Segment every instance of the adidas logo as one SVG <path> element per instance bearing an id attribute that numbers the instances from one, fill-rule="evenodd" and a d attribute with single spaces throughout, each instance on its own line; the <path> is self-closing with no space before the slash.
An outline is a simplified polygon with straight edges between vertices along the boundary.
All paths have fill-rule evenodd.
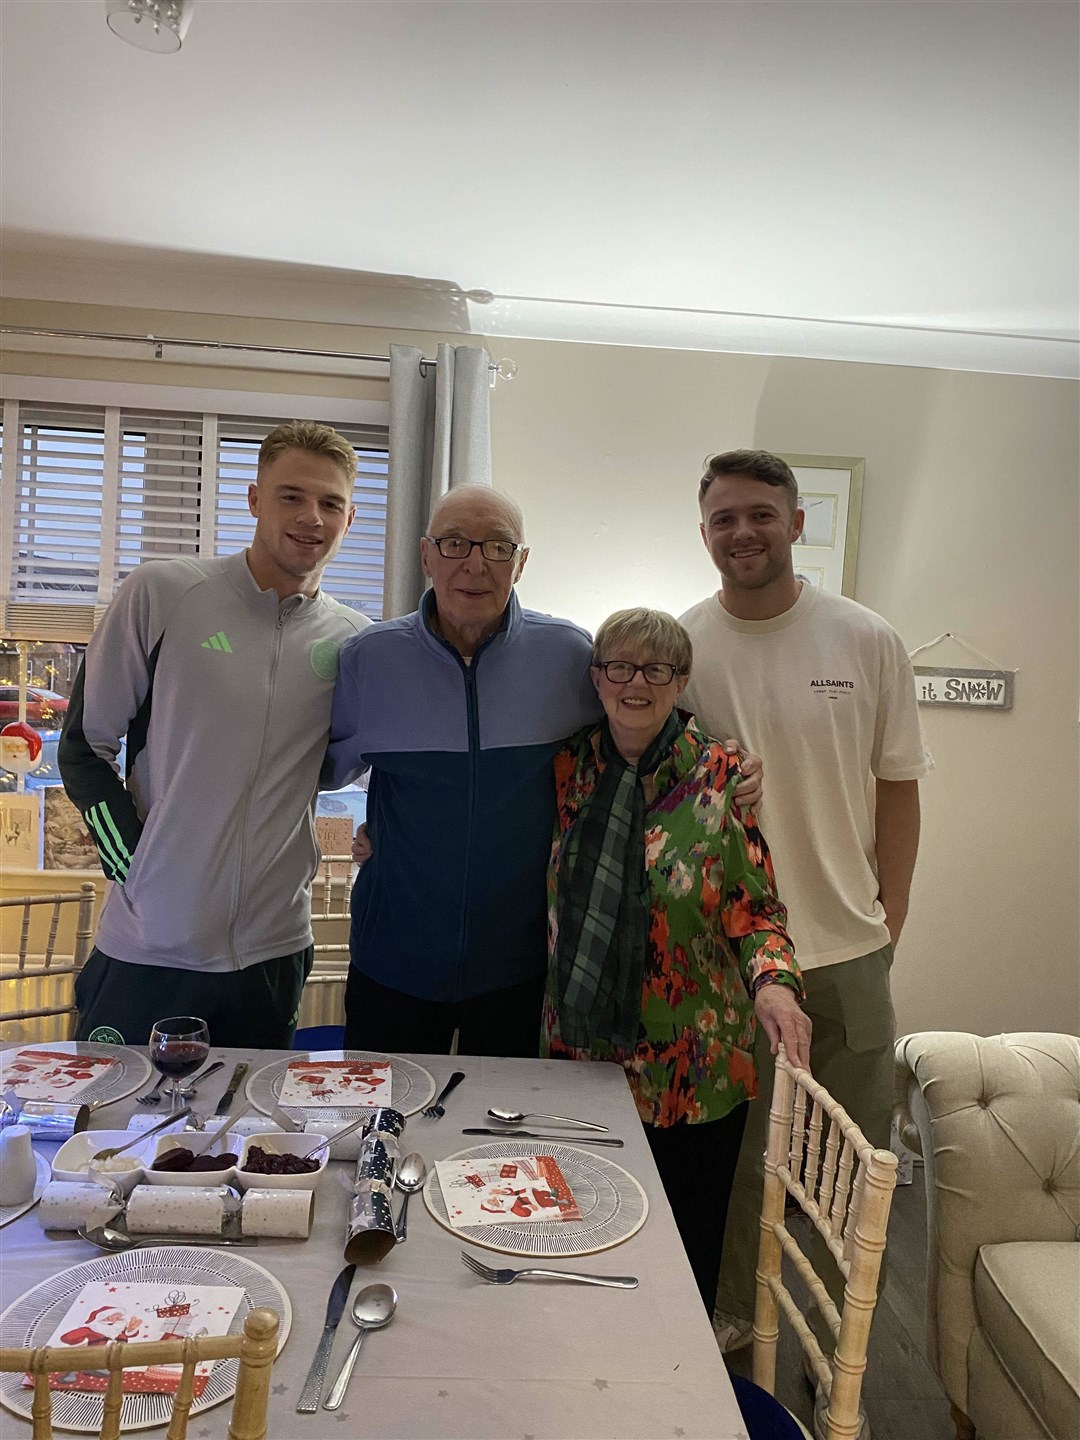
<path id="1" fill-rule="evenodd" d="M 220 631 L 201 643 L 201 648 L 206 648 L 217 651 L 222 651 L 226 653 L 232 653 L 232 648 L 224 631 Z"/>

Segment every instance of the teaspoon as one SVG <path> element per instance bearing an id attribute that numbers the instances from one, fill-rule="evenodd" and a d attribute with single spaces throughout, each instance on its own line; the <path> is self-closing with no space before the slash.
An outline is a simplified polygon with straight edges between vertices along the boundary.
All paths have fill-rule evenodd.
<path id="1" fill-rule="evenodd" d="M 382 1328 L 392 1321 L 398 1301 L 397 1293 L 391 1286 L 384 1284 L 371 1284 L 359 1291 L 352 1305 L 351 1316 L 360 1332 L 354 1341 L 323 1405 L 323 1409 L 336 1410 L 341 1405 L 358 1355 L 368 1330 Z"/>
<path id="2" fill-rule="evenodd" d="M 395 1229 L 397 1242 L 401 1244 L 407 1237 L 407 1210 L 410 1197 L 423 1186 L 427 1172 L 425 1160 L 417 1153 L 412 1153 L 403 1158 L 398 1167 L 395 1183 L 397 1187 L 405 1193 Z"/>
<path id="3" fill-rule="evenodd" d="M 519 1125 L 527 1119 L 544 1119 L 582 1127 L 582 1128 L 605 1133 L 610 1127 L 578 1119 L 541 1112 L 522 1112 L 509 1110 L 498 1107 L 490 1107 L 486 1113 L 492 1118 L 509 1125 Z"/>

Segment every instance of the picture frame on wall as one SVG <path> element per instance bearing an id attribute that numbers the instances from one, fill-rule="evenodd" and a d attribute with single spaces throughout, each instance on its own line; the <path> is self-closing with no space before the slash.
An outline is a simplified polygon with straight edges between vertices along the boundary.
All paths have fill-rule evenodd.
<path id="1" fill-rule="evenodd" d="M 799 486 L 800 501 L 805 517 L 803 536 L 793 549 L 795 570 L 807 583 L 854 598 L 865 460 L 861 457 L 796 454 L 782 454 L 782 458 L 791 466 Z"/>

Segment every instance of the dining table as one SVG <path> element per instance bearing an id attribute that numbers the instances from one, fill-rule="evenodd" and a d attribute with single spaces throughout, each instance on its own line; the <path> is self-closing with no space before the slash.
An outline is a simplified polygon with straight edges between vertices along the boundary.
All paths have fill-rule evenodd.
<path id="1" fill-rule="evenodd" d="M 624 1148 L 591 1147 L 633 1175 L 648 1197 L 647 1217 L 635 1234 L 611 1248 L 579 1258 L 538 1261 L 479 1248 L 436 1222 L 419 1193 L 410 1202 L 407 1237 L 379 1262 L 357 1266 L 351 1293 L 374 1281 L 393 1285 L 399 1302 L 391 1324 L 367 1336 L 340 1410 L 300 1414 L 295 1408 L 322 1331 L 329 1292 L 342 1267 L 353 1163 L 333 1159 L 318 1180 L 313 1228 L 308 1240 L 261 1240 L 242 1253 L 271 1272 L 287 1291 L 293 1310 L 292 1328 L 272 1370 L 267 1434 L 281 1440 L 599 1440 L 748 1440 L 730 1382 L 676 1229 L 624 1072 L 613 1063 L 415 1054 L 440 1091 L 454 1070 L 465 1072 L 437 1120 L 418 1113 L 408 1117 L 399 1148 L 433 1163 L 494 1138 L 464 1135 L 466 1127 L 498 1126 L 486 1113 L 491 1106 L 522 1112 L 552 1111 L 605 1125 Z M 102 1253 L 75 1233 L 44 1231 L 33 1208 L 0 1229 L 0 1297 L 4 1308 L 45 1278 Z M 501 1285 L 484 1283 L 461 1262 L 463 1249 L 493 1267 L 546 1267 L 639 1278 L 638 1288 L 625 1290 L 540 1280 Z M 249 1077 L 266 1065 L 302 1053 L 211 1048 L 225 1067 L 199 1087 L 196 1110 L 211 1113 L 237 1061 L 249 1062 Z M 227 1402 L 193 1416 L 189 1433 L 196 1440 L 226 1440 L 229 1406 Z M 140 1108 L 134 1094 L 93 1111 L 90 1129 L 121 1129 Z M 335 1337 L 327 1383 L 336 1373 L 357 1332 L 346 1308 Z M 0 1427 L 4 1440 L 30 1435 L 30 1423 L 3 1409 Z M 586 1134 L 565 1130 L 565 1142 L 590 1151 Z M 564 1128 L 530 1119 L 529 1128 L 551 1134 Z M 50 1160 L 56 1146 L 35 1140 L 35 1148 Z M 161 1438 L 164 1427 L 138 1433 Z M 700 1204 L 711 1203 L 704 1185 Z"/>

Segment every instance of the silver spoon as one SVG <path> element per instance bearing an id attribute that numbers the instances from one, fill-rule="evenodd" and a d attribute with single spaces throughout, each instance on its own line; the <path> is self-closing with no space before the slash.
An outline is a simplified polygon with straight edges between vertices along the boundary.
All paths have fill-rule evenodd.
<path id="1" fill-rule="evenodd" d="M 607 1132 L 609 1127 L 573 1118 L 539 1112 L 525 1112 L 513 1111 L 497 1107 L 490 1107 L 487 1112 L 489 1117 L 510 1125 L 519 1125 L 527 1119 L 544 1119 L 582 1127 L 586 1129 L 601 1132 Z"/>
<path id="2" fill-rule="evenodd" d="M 404 1197 L 395 1228 L 397 1242 L 401 1244 L 407 1237 L 407 1210 L 410 1197 L 424 1185 L 427 1169 L 424 1159 L 417 1153 L 410 1153 L 399 1164 L 395 1180 L 396 1187 L 404 1192 Z"/>
<path id="3" fill-rule="evenodd" d="M 110 1225 L 105 1224 L 95 1227 L 79 1227 L 78 1235 L 101 1250 L 117 1253 L 148 1245 L 172 1245 L 189 1246 L 194 1244 L 207 1245 L 211 1247 L 249 1245 L 256 1243 L 253 1237 L 228 1238 L 213 1236 L 154 1235 L 150 1234 L 133 1236 Z"/>
<path id="4" fill-rule="evenodd" d="M 398 1301 L 397 1293 L 391 1286 L 384 1284 L 371 1284 L 360 1290 L 354 1300 L 350 1316 L 360 1332 L 354 1341 L 323 1405 L 323 1409 L 336 1410 L 341 1405 L 360 1349 L 368 1330 L 382 1328 L 392 1321 Z"/>

